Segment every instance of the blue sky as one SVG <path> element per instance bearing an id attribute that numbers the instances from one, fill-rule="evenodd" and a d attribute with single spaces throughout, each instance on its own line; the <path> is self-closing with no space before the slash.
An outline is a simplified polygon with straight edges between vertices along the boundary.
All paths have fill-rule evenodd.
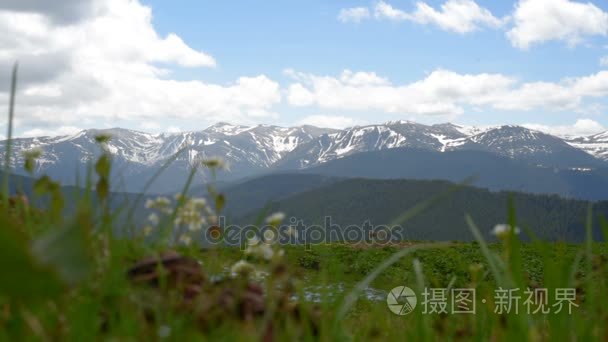
<path id="1" fill-rule="evenodd" d="M 475 0 L 297 1 L 205 1 L 183 0 L 168 1 L 88 0 L 97 11 L 83 12 L 72 23 L 53 22 L 53 10 L 38 8 L 0 7 L 0 15 L 15 17 L 34 13 L 46 20 L 48 35 L 59 42 L 48 47 L 48 51 L 61 54 L 69 45 L 75 52 L 65 73 L 53 80 L 46 79 L 23 86 L 24 116 L 16 130 L 25 135 L 60 133 L 82 128 L 118 126 L 151 131 L 201 129 L 218 120 L 247 124 L 266 123 L 285 125 L 308 123 L 338 127 L 403 119 L 429 123 L 450 121 L 470 125 L 523 124 L 561 134 L 573 130 L 585 134 L 602 130 L 607 126 L 608 60 L 602 66 L 601 59 L 608 55 L 608 3 L 599 1 L 539 0 L 495 1 Z M 0 26 L 0 33 L 15 35 L 30 40 L 30 33 Z M 117 40 L 133 51 L 114 53 L 112 42 Z M 89 32 L 87 40 L 80 42 L 70 27 Z M 139 32 L 156 35 L 135 47 Z M 83 88 L 92 100 L 67 101 L 70 96 L 81 98 Z M 67 87 L 71 83 L 89 78 L 96 78 L 80 87 Z M 102 28 L 101 20 L 115 23 L 116 30 Z M 170 46 L 168 35 L 178 36 L 182 43 Z M 14 47 L 11 57 L 28 60 Z M 90 53 L 95 37 L 103 41 Z M 61 99 L 61 105 L 47 100 L 49 96 Z M 249 86 L 238 83 L 241 78 L 250 79 Z M 118 72 L 111 67 L 124 64 L 125 69 Z M 121 22 L 133 17 L 135 24 Z M 83 74 L 74 75 L 84 64 Z M 159 102 L 164 96 L 167 106 Z"/>
<path id="2" fill-rule="evenodd" d="M 539 80 L 556 81 L 567 75 L 587 74 L 597 71 L 599 58 L 607 53 L 608 38 L 587 37 L 588 46 L 572 48 L 562 42 L 549 42 L 524 51 L 513 48 L 504 35 L 504 30 L 485 30 L 463 35 L 409 22 L 392 22 L 369 20 L 365 22 L 344 24 L 336 19 L 342 7 L 373 6 L 374 1 L 277 1 L 269 0 L 261 2 L 207 1 L 179 0 L 175 1 L 144 1 L 154 9 L 154 25 L 161 34 L 177 33 L 192 47 L 208 52 L 219 60 L 219 68 L 194 74 L 188 71 L 181 73 L 180 77 L 205 77 L 210 80 L 227 81 L 244 74 L 263 73 L 277 78 L 282 77 L 282 70 L 287 68 L 323 74 L 335 74 L 344 69 L 372 71 L 388 76 L 395 82 L 415 81 L 434 69 L 441 67 L 466 73 L 495 72 L 517 75 L 525 80 Z M 510 15 L 515 3 L 511 1 L 476 1 L 479 5 L 489 9 L 498 17 Z M 390 3 L 404 9 L 413 8 L 414 1 L 397 0 Z M 436 8 L 445 1 L 426 1 Z M 608 5 L 597 2 L 597 6 L 608 12 Z"/>

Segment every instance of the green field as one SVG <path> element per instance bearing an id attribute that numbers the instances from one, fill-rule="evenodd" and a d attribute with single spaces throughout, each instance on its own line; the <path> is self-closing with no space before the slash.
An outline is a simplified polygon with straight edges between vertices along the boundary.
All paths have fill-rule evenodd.
<path id="1" fill-rule="evenodd" d="M 202 250 L 165 227 L 161 218 L 156 227 L 160 232 L 153 238 L 142 233 L 131 239 L 116 237 L 112 213 L 104 208 L 103 191 L 85 193 L 73 218 L 60 215 L 60 199 L 55 197 L 56 206 L 42 211 L 31 207 L 15 196 L 0 210 L 0 309 L 0 340 L 24 340 L 275 340 L 292 339 L 315 340 L 401 340 L 408 338 L 419 340 L 602 340 L 608 338 L 608 310 L 604 306 L 608 293 L 608 249 L 605 243 L 589 242 L 581 244 L 530 242 L 521 245 L 514 231 L 507 231 L 498 243 L 486 244 L 472 221 L 471 230 L 478 240 L 471 243 L 404 242 L 396 245 L 335 244 L 304 246 L 282 246 L 261 243 L 248 249 L 216 246 Z M 386 298 L 392 288 L 408 285 L 418 296 L 418 306 L 408 315 L 396 315 L 388 309 Z M 475 313 L 453 313 L 451 289 L 475 290 Z M 547 288 L 547 313 L 528 313 L 525 301 L 527 288 Z M 496 289 L 516 289 L 521 299 L 501 314 L 496 312 L 499 302 Z M 556 288 L 568 288 L 574 291 L 572 312 L 568 313 L 567 304 L 556 314 Z M 431 297 L 424 305 L 424 289 L 445 289 L 446 297 Z M 46 179 L 39 182 L 39 191 L 53 193 L 54 186 Z M 445 302 L 445 312 L 431 313 L 429 307 Z M 223 200 L 222 194 L 215 194 L 216 202 L 209 205 L 218 210 Z M 187 207 L 191 200 L 183 197 L 175 202 L 178 207 Z M 166 210 L 169 219 L 179 214 L 180 210 Z M 96 186 L 103 186 L 103 174 Z"/>

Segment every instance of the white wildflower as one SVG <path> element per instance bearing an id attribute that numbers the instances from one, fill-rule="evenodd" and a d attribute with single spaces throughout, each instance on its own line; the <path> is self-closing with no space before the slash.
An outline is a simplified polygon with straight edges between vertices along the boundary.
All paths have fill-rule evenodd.
<path id="1" fill-rule="evenodd" d="M 266 243 L 272 243 L 276 242 L 277 235 L 274 230 L 270 229 L 266 229 L 263 234 L 264 240 Z"/>
<path id="2" fill-rule="evenodd" d="M 204 223 L 204 222 L 201 218 L 201 220 L 194 222 L 190 222 L 188 225 L 188 229 L 191 231 L 199 231 L 201 230 Z"/>
<path id="3" fill-rule="evenodd" d="M 171 202 L 170 201 L 167 197 L 157 197 L 156 202 L 159 206 L 169 206 Z"/>
<path id="4" fill-rule="evenodd" d="M 511 226 L 507 224 L 498 224 L 496 225 L 495 225 L 492 231 L 492 234 L 500 238 L 502 238 L 506 237 L 509 233 L 511 229 Z M 513 229 L 513 233 L 516 235 L 520 234 L 520 228 L 516 227 Z"/>
<path id="5" fill-rule="evenodd" d="M 185 245 L 188 246 L 191 244 L 192 240 L 193 239 L 189 236 L 185 234 L 184 234 L 180 236 L 179 241 Z"/>
<path id="6" fill-rule="evenodd" d="M 268 260 L 272 259 L 274 252 L 271 246 L 267 244 L 263 243 L 260 243 L 256 245 L 250 245 L 245 249 L 244 254 L 249 255 L 259 259 Z"/>
<path id="7" fill-rule="evenodd" d="M 158 225 L 159 221 L 160 220 L 158 215 L 155 213 L 151 213 L 148 217 L 148 221 L 153 225 Z"/>
<path id="8" fill-rule="evenodd" d="M 205 198 L 193 198 L 189 201 L 191 202 L 193 206 L 201 208 L 203 208 L 207 203 Z"/>
<path id="9" fill-rule="evenodd" d="M 269 275 L 270 274 L 266 271 L 260 270 L 256 270 L 253 275 L 252 278 L 257 281 L 262 281 L 266 279 Z"/>
<path id="10" fill-rule="evenodd" d="M 235 276 L 239 275 L 240 276 L 247 276 L 255 271 L 255 267 L 251 264 L 245 260 L 241 260 L 237 262 L 231 267 L 231 273 Z"/>
<path id="11" fill-rule="evenodd" d="M 264 259 L 269 260 L 273 257 L 274 253 L 274 251 L 270 245 L 266 244 L 262 244 L 258 246 L 258 247 L 260 251 L 261 252 L 259 252 Z"/>
<path id="12" fill-rule="evenodd" d="M 278 226 L 285 218 L 285 214 L 281 212 L 277 212 L 267 217 L 266 221 L 269 225 L 274 226 Z"/>
<path id="13" fill-rule="evenodd" d="M 177 226 L 181 225 L 182 221 L 181 217 L 177 216 L 176 216 L 174 220 L 174 226 L 179 227 Z"/>
<path id="14" fill-rule="evenodd" d="M 146 208 L 151 209 L 156 209 L 164 213 L 171 213 L 171 202 L 168 198 L 164 197 L 158 197 L 154 200 L 148 199 L 145 204 Z"/>

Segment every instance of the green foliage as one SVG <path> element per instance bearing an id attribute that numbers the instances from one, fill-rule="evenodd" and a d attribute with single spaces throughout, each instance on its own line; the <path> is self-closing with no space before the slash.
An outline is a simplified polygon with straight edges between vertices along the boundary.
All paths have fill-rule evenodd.
<path id="1" fill-rule="evenodd" d="M 60 294 L 62 286 L 58 276 L 50 269 L 42 265 L 41 261 L 36 258 L 31 251 L 24 236 L 19 234 L 19 230 L 11 219 L 4 214 L 0 214 L 0 258 L 0 298 L 9 299 L 12 301 L 33 301 L 47 298 L 51 298 Z"/>
<path id="2" fill-rule="evenodd" d="M 53 267 L 66 282 L 73 285 L 87 276 L 92 268 L 91 235 L 93 228 L 92 216 L 90 210 L 86 208 L 82 208 L 75 216 L 73 221 L 63 227 L 56 227 L 50 230 L 45 234 L 33 241 L 32 251 L 39 261 L 44 264 Z"/>

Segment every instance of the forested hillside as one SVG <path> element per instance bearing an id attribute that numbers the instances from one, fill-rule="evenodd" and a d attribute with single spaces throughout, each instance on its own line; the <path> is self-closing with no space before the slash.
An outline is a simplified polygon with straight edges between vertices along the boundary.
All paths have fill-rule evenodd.
<path id="1" fill-rule="evenodd" d="M 497 224 L 506 222 L 509 199 L 513 200 L 518 220 L 518 224 L 524 231 L 529 228 L 537 235 L 552 240 L 580 241 L 584 239 L 584 227 L 590 202 L 565 199 L 555 196 L 502 192 L 492 192 L 488 190 L 467 186 L 462 187 L 448 194 L 456 185 L 443 181 L 349 179 L 291 196 L 282 200 L 273 202 L 268 211 L 282 211 L 303 220 L 305 224 L 323 224 L 326 216 L 331 216 L 333 223 L 345 227 L 349 225 L 360 225 L 369 219 L 373 225 L 389 224 L 405 211 L 420 203 L 443 194 L 447 194 L 420 214 L 403 225 L 407 234 L 406 238 L 417 240 L 473 240 L 465 220 L 465 215 L 470 214 L 481 229 L 488 232 Z M 593 206 L 594 217 L 608 216 L 608 202 L 595 202 Z M 256 210 L 237 221 L 249 223 L 256 214 Z M 596 230 L 596 237 L 600 236 Z"/>

